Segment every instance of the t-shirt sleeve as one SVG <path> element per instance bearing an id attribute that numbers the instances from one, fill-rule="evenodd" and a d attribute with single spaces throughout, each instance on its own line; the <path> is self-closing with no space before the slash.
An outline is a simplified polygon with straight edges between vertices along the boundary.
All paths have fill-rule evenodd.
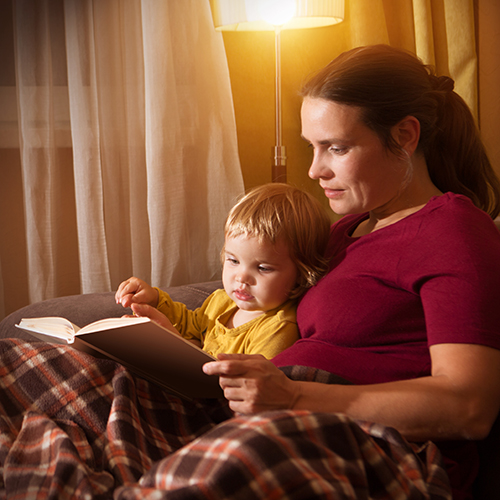
<path id="1" fill-rule="evenodd" d="M 211 301 L 213 294 L 206 299 L 202 306 L 194 310 L 188 309 L 184 303 L 173 301 L 169 294 L 157 288 L 159 295 L 159 299 L 157 309 L 168 317 L 172 323 L 174 327 L 178 330 L 182 337 L 188 340 L 195 339 L 203 341 L 205 332 L 207 328 L 205 311 Z"/>
<path id="2" fill-rule="evenodd" d="M 455 218 L 437 228 L 431 225 L 423 225 L 422 230 L 417 236 L 419 242 L 409 246 L 411 255 L 409 259 L 401 259 L 401 263 L 412 262 L 412 269 L 401 269 L 400 274 L 403 280 L 405 275 L 412 280 L 411 287 L 415 292 L 420 294 L 427 328 L 428 345 L 443 343 L 468 343 L 485 345 L 500 349 L 500 233 L 487 215 L 479 211 L 471 212 L 464 212 L 464 218 Z M 459 202 L 456 210 L 461 210 Z"/>

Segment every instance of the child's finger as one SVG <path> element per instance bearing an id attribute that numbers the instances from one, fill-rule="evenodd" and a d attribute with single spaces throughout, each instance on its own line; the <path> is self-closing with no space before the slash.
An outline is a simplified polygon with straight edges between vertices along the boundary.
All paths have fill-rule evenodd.
<path id="1" fill-rule="evenodd" d="M 122 304 L 126 307 L 123 302 L 124 297 L 129 294 L 133 294 L 138 288 L 137 284 L 133 278 L 129 278 L 129 279 L 122 282 L 119 286 L 115 295 L 115 299 L 118 304 Z"/>

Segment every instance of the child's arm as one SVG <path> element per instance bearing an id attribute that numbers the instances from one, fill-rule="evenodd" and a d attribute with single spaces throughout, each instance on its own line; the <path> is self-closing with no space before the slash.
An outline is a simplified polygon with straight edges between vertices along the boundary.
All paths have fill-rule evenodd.
<path id="1" fill-rule="evenodd" d="M 131 306 L 132 310 L 136 316 L 144 317 L 148 317 L 153 321 L 169 330 L 178 334 L 184 337 L 173 325 L 167 316 L 161 312 L 157 309 L 149 305 L 145 304 L 132 304 Z M 201 342 L 197 339 L 186 339 L 198 347 L 202 348 Z"/>
<path id="2" fill-rule="evenodd" d="M 178 329 L 174 327 L 167 315 L 157 309 L 159 298 L 159 294 L 158 289 L 152 287 L 144 281 L 138 278 L 132 277 L 121 283 L 115 295 L 116 302 L 124 307 L 130 307 L 136 316 L 147 317 L 153 321 L 169 330 L 182 336 Z M 187 338 L 195 345 L 201 348 L 201 342 L 197 339 L 193 339 Z"/>
<path id="3" fill-rule="evenodd" d="M 132 304 L 147 304 L 153 307 L 156 307 L 158 303 L 158 291 L 147 283 L 139 278 L 132 277 L 120 284 L 115 295 L 116 304 L 120 304 L 124 307 L 131 307 Z"/>

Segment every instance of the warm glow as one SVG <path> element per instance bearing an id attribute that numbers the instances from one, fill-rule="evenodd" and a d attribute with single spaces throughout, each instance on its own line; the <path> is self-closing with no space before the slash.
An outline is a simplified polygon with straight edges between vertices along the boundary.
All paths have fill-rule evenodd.
<path id="1" fill-rule="evenodd" d="M 290 20 L 296 15 L 296 4 L 295 0 L 260 0 L 258 3 L 258 10 L 261 18 L 265 21 L 275 26 L 281 26 Z M 253 2 L 254 0 L 249 0 Z"/>
<path id="2" fill-rule="evenodd" d="M 278 25 L 280 30 L 308 28 L 332 25 L 341 22 L 344 17 L 344 0 L 210 0 L 216 30 L 234 30 L 238 31 L 255 30 L 263 30 L 274 31 Z"/>

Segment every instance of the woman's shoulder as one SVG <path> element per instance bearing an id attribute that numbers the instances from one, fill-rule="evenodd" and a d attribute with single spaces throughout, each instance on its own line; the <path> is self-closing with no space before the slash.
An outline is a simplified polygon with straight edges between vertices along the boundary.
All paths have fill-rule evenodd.
<path id="1" fill-rule="evenodd" d="M 432 259 L 442 258 L 442 263 L 446 263 L 447 259 L 454 261 L 477 263 L 482 261 L 493 262 L 500 254 L 500 231 L 488 214 L 476 207 L 470 199 L 465 196 L 452 193 L 446 193 L 431 200 L 409 224 L 406 234 L 411 235 L 407 240 L 407 249 L 422 255 L 433 255 Z"/>
<path id="2" fill-rule="evenodd" d="M 485 212 L 475 206 L 470 198 L 464 195 L 451 192 L 446 192 L 441 195 L 432 197 L 423 210 L 425 211 L 426 209 L 430 212 L 437 210 L 449 211 L 448 210 L 454 211 L 458 210 L 473 213 L 481 213 L 489 217 Z"/>
<path id="3" fill-rule="evenodd" d="M 447 192 L 440 196 L 431 199 L 427 205 L 422 210 L 420 215 L 421 221 L 424 221 L 424 227 L 427 226 L 431 229 L 435 229 L 440 228 L 440 231 L 452 231 L 460 234 L 471 233 L 491 234 L 500 238 L 500 233 L 494 222 L 488 214 L 474 205 L 471 199 L 464 195 Z"/>

